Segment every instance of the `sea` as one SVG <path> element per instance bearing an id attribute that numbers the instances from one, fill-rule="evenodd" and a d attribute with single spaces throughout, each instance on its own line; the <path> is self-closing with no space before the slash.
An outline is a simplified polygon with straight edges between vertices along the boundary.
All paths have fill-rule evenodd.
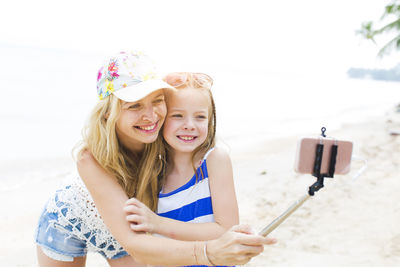
<path id="1" fill-rule="evenodd" d="M 239 142 L 244 145 L 254 144 L 264 139 L 313 133 L 318 134 L 323 126 L 330 130 L 337 129 L 348 123 L 364 122 L 383 115 L 400 103 L 400 83 L 362 79 L 352 79 L 347 77 L 346 72 L 317 72 L 304 69 L 285 71 L 276 71 L 272 68 L 264 69 L 255 65 L 251 69 L 220 67 L 211 68 L 214 81 L 213 91 L 217 109 L 218 136 L 229 144 Z M 2 144 L 0 151 L 0 162 L 6 164 L 22 160 L 33 160 L 71 157 L 71 150 L 81 137 L 81 131 L 90 111 L 97 101 L 96 88 L 96 74 L 106 55 L 98 53 L 1 44 L 0 55 L 2 62 L 0 69 L 1 96 L 0 101 L 0 137 Z"/>

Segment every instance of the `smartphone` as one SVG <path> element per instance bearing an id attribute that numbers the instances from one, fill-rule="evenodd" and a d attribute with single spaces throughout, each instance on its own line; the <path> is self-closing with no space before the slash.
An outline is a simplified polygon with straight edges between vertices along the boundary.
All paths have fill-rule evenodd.
<path id="1" fill-rule="evenodd" d="M 317 144 L 323 144 L 323 152 L 320 173 L 328 173 L 329 169 L 332 146 L 333 144 L 337 144 L 338 147 L 336 161 L 335 170 L 334 174 L 346 174 L 350 171 L 350 167 L 353 147 L 353 143 L 349 141 L 338 140 L 330 138 L 324 137 L 316 137 L 312 138 L 301 138 L 298 143 L 296 155 L 294 168 L 296 172 L 304 174 L 313 174 L 314 167 L 316 154 Z"/>
<path id="2" fill-rule="evenodd" d="M 317 144 L 323 144 L 322 156 L 320 173 L 329 173 L 329 169 L 332 145 L 337 144 L 337 154 L 334 174 L 347 174 L 350 170 L 350 166 L 352 154 L 353 146 L 352 142 L 323 137 L 318 137 L 316 138 L 301 138 L 298 143 L 295 164 L 295 171 L 304 174 L 313 174 L 317 148 Z M 305 194 L 304 196 L 291 205 L 288 209 L 259 232 L 259 235 L 266 236 L 276 228 L 284 221 L 307 200 L 310 198 L 310 194 Z"/>

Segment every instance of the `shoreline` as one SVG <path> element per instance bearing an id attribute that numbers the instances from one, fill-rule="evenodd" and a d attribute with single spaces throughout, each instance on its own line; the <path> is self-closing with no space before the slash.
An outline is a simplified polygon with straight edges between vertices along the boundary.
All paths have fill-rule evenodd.
<path id="1" fill-rule="evenodd" d="M 352 162 L 352 170 L 349 175 L 335 177 L 326 181 L 325 187 L 301 207 L 270 235 L 278 239 L 278 244 L 266 247 L 264 252 L 246 265 L 250 267 L 275 266 L 394 266 L 400 261 L 400 230 L 398 226 L 400 219 L 400 202 L 398 176 L 400 172 L 400 136 L 388 135 L 388 116 L 373 118 L 369 122 L 345 124 L 340 129 L 328 131 L 329 135 L 354 142 L 354 154 L 368 159 L 368 168 L 354 183 L 351 178 L 363 164 L 357 161 Z M 308 187 L 315 179 L 311 176 L 296 174 L 293 170 L 294 157 L 298 136 L 288 136 L 282 138 L 268 139 L 246 146 L 235 143 L 229 147 L 233 165 L 236 189 L 239 205 L 241 223 L 248 223 L 258 232 L 307 191 Z M 33 238 L 37 220 L 45 201 L 65 176 L 74 172 L 73 159 L 57 158 L 52 160 L 46 159 L 16 161 L 11 165 L 1 168 L 7 172 L 6 178 L 0 181 L 2 190 L 0 196 L 3 212 L 0 218 L 0 227 L 4 241 L 1 246 L 3 253 L 0 257 L 4 266 L 36 266 L 36 253 Z M 106 262 L 99 254 L 88 254 L 87 266 L 107 266 Z M 390 123 L 400 125 L 400 120 Z M 4 185 L 8 185 L 8 190 L 4 190 Z M 238 141 L 245 139 L 237 137 Z"/>
<path id="2" fill-rule="evenodd" d="M 335 138 L 354 141 L 353 155 L 366 159 L 368 163 L 366 171 L 353 182 L 352 178 L 363 165 L 363 161 L 352 161 L 352 171 L 347 175 L 338 175 L 331 179 L 326 179 L 325 186 L 283 223 L 269 235 L 278 239 L 278 243 L 273 246 L 266 246 L 263 254 L 253 259 L 247 266 L 358 266 L 396 266 L 400 260 L 400 230 L 398 226 L 400 215 L 398 174 L 400 170 L 400 136 L 392 136 L 388 133 L 386 116 L 359 124 L 345 124 L 342 128 L 328 133 Z M 306 193 L 309 187 L 316 179 L 310 175 L 298 175 L 293 170 L 294 154 L 297 138 L 293 137 L 273 142 L 269 148 L 261 144 L 253 151 L 255 156 L 247 161 L 240 163 L 248 155 L 242 154 L 234 160 L 241 223 L 250 223 L 257 232 L 283 212 L 290 205 Z M 250 148 L 247 153 L 252 154 Z"/>

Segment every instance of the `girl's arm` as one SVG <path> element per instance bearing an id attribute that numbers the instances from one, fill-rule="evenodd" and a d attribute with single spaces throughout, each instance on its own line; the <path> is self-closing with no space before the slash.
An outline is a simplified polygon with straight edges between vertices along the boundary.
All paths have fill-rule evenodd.
<path id="1" fill-rule="evenodd" d="M 136 261 L 143 263 L 157 265 L 191 265 L 210 264 L 204 252 L 203 253 L 205 242 L 187 242 L 136 233 L 130 230 L 129 224 L 126 220 L 123 210 L 124 205 L 128 198 L 123 190 L 114 177 L 103 169 L 92 156 L 90 152 L 84 152 L 81 159 L 77 163 L 78 170 L 93 199 L 100 214 L 105 223 L 112 234 L 130 255 L 134 257 Z M 243 264 L 247 262 L 254 256 L 259 254 L 263 249 L 263 244 L 271 244 L 277 242 L 274 240 L 255 235 L 243 234 L 250 232 L 242 227 L 237 227 L 227 233 L 220 238 L 216 240 L 209 241 L 207 245 L 207 254 L 209 258 L 214 264 L 223 265 L 232 265 Z"/>
<path id="2" fill-rule="evenodd" d="M 239 216 L 238 205 L 234 186 L 232 166 L 230 157 L 226 151 L 216 147 L 210 154 L 207 159 L 207 164 L 209 176 L 210 189 L 211 193 L 214 215 L 215 221 L 222 226 L 228 229 L 233 225 L 239 224 Z"/>
<path id="3" fill-rule="evenodd" d="M 142 203 L 134 198 L 129 200 L 124 209 L 129 215 L 125 218 L 132 223 L 131 226 L 132 230 L 137 231 L 156 233 L 176 239 L 181 240 L 208 240 L 216 238 L 220 236 L 233 226 L 239 223 L 238 207 L 236 197 L 234 186 L 231 160 L 228 154 L 223 150 L 219 148 L 215 148 L 210 154 L 207 159 L 207 166 L 209 177 L 209 183 L 215 222 L 209 223 L 189 223 L 159 216 L 155 214 Z"/>

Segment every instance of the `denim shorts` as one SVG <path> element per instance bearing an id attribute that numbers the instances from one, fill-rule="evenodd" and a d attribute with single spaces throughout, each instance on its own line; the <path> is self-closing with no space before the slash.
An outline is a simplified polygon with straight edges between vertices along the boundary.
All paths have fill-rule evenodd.
<path id="1" fill-rule="evenodd" d="M 55 260 L 62 261 L 73 261 L 73 257 L 78 257 L 85 256 L 88 251 L 92 251 L 97 252 L 107 259 L 117 259 L 128 255 L 128 253 L 120 247 L 115 247 L 115 245 L 103 244 L 96 244 L 96 228 L 91 232 L 85 232 L 79 237 L 72 233 L 75 227 L 74 231 L 81 231 L 82 224 L 85 221 L 80 222 L 74 221 L 70 224 L 60 223 L 60 220 L 65 220 L 62 213 L 54 212 L 49 212 L 45 207 L 40 217 L 36 231 L 35 238 L 36 243 L 41 247 L 44 254 Z M 79 220 L 79 218 L 75 218 L 74 220 Z"/>

